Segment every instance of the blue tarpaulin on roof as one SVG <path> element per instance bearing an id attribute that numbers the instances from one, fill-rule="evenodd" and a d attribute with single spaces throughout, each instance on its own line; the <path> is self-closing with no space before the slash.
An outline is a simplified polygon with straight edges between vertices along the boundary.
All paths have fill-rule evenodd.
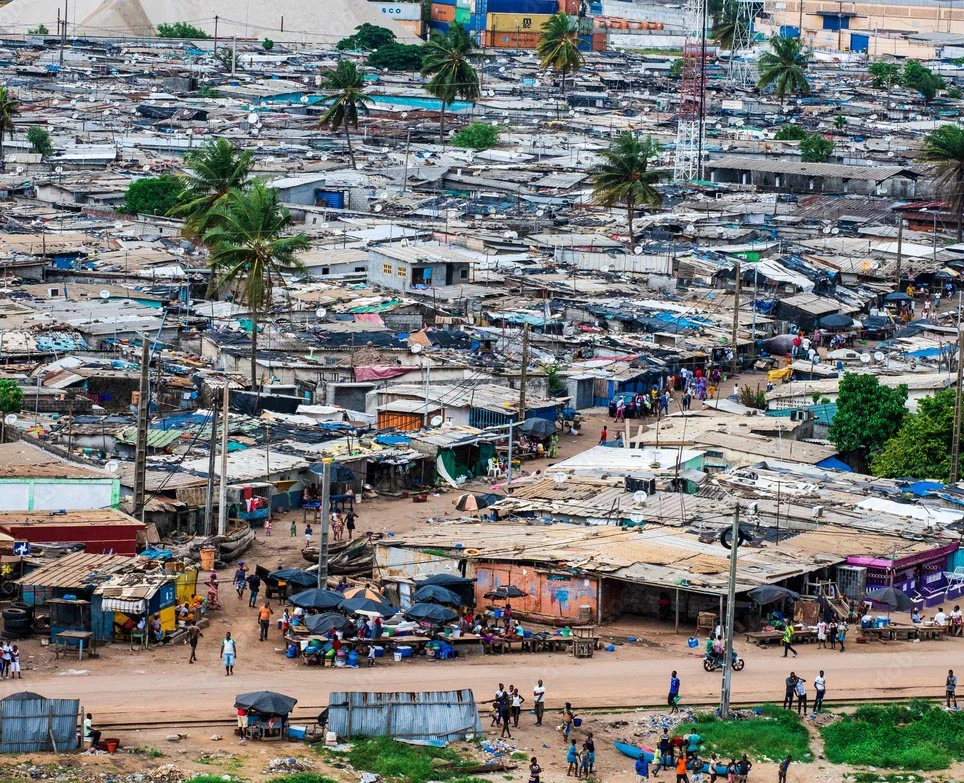
<path id="1" fill-rule="evenodd" d="M 411 442 L 411 438 L 401 435 L 379 435 L 375 437 L 375 442 L 380 445 L 390 446 L 401 445 L 407 445 Z"/>
<path id="2" fill-rule="evenodd" d="M 829 457 L 817 463 L 816 467 L 828 470 L 834 470 L 844 472 L 853 472 L 851 467 L 835 457 Z"/>
<path id="3" fill-rule="evenodd" d="M 940 482 L 930 481 L 920 481 L 910 485 L 905 489 L 915 495 L 921 497 L 944 489 L 944 484 Z"/>

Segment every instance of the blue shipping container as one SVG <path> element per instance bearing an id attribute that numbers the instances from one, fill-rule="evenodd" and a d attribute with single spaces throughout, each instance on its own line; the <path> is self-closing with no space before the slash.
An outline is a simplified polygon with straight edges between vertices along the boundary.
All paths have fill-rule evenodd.
<path id="1" fill-rule="evenodd" d="M 484 30 L 486 23 L 486 14 L 472 14 L 469 23 L 467 30 L 473 31 Z"/>
<path id="2" fill-rule="evenodd" d="M 433 0 L 433 3 L 439 5 L 443 5 L 456 6 L 456 0 Z"/>
<path id="3" fill-rule="evenodd" d="M 431 30 L 436 30 L 443 34 L 447 34 L 450 27 L 450 23 L 446 22 L 432 21 L 429 26 Z"/>
<path id="4" fill-rule="evenodd" d="M 780 29 L 780 38 L 800 38 L 800 31 L 799 27 L 783 25 Z"/>
<path id="5" fill-rule="evenodd" d="M 558 5 L 557 0 L 488 0 L 488 13 L 513 13 L 536 14 L 555 14 L 558 10 Z"/>
<path id="6" fill-rule="evenodd" d="M 488 0 L 476 0 L 476 4 L 475 9 L 476 14 L 485 17 L 488 12 Z"/>

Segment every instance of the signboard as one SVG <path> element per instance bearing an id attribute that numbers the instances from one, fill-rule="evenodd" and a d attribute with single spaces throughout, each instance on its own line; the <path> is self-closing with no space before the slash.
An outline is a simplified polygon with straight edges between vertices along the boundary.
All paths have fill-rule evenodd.
<path id="1" fill-rule="evenodd" d="M 410 21 L 421 21 L 422 7 L 420 3 L 395 3 L 385 2 L 374 4 L 381 12 L 392 19 Z"/>
<path id="2" fill-rule="evenodd" d="M 13 547 L 13 552 L 14 556 L 24 557 L 31 555 L 31 546 L 29 541 L 15 541 Z"/>

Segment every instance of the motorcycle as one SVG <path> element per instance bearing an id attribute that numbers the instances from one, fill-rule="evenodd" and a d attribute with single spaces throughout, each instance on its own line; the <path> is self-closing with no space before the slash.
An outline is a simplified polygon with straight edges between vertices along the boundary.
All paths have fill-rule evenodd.
<path id="1" fill-rule="evenodd" d="M 722 669 L 723 663 L 721 658 L 708 654 L 704 656 L 703 667 L 706 672 L 713 672 Z M 745 665 L 745 661 L 734 652 L 732 657 L 731 666 L 734 671 L 742 671 Z"/>

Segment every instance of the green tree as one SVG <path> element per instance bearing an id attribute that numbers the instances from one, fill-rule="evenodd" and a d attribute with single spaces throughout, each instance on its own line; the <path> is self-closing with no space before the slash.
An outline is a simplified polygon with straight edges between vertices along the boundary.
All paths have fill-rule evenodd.
<path id="1" fill-rule="evenodd" d="M 921 479 L 934 479 L 947 482 L 950 474 L 950 456 L 952 444 L 955 397 L 955 390 L 947 389 L 919 400 L 917 411 L 905 416 L 897 433 L 889 440 L 871 462 L 872 474 L 890 478 L 909 476 Z"/>
<path id="2" fill-rule="evenodd" d="M 711 30 L 711 37 L 721 49 L 732 50 L 735 42 L 746 25 L 740 20 L 738 11 L 739 5 L 739 0 L 730 0 L 722 5 L 721 13 Z"/>
<path id="3" fill-rule="evenodd" d="M 800 143 L 801 162 L 825 162 L 833 153 L 835 146 L 834 142 L 817 133 L 808 134 Z"/>
<path id="4" fill-rule="evenodd" d="M 419 45 L 393 42 L 382 46 L 370 54 L 367 59 L 367 64 L 372 67 L 392 71 L 418 71 L 422 68 L 423 56 L 423 47 Z"/>
<path id="5" fill-rule="evenodd" d="M 658 206 L 662 201 L 661 195 L 654 187 L 659 177 L 658 173 L 650 168 L 650 162 L 659 156 L 660 145 L 649 136 L 642 138 L 629 131 L 624 131 L 616 137 L 609 148 L 602 153 L 603 161 L 592 170 L 591 177 L 594 200 L 603 206 L 610 208 L 620 204 L 625 205 L 627 212 L 630 247 L 635 244 L 633 219 L 637 206 Z"/>
<path id="6" fill-rule="evenodd" d="M 956 100 L 961 98 L 963 94 L 961 88 L 953 86 L 947 89 L 946 94 L 948 98 Z"/>
<path id="7" fill-rule="evenodd" d="M 14 120 L 20 113 L 20 103 L 13 95 L 6 86 L 0 86 L 0 166 L 2 166 L 3 154 L 3 139 L 5 132 L 12 140 L 15 130 L 15 124 Z"/>
<path id="8" fill-rule="evenodd" d="M 774 136 L 775 140 L 786 141 L 801 141 L 808 136 L 807 131 L 800 126 L 794 123 L 786 123 L 781 126 Z"/>
<path id="9" fill-rule="evenodd" d="M 34 151 L 41 155 L 42 159 L 47 160 L 53 155 L 54 149 L 48 131 L 41 126 L 32 126 L 28 128 L 27 137 Z"/>
<path id="10" fill-rule="evenodd" d="M 498 142 L 500 133 L 498 126 L 483 122 L 475 122 L 459 130 L 453 135 L 452 144 L 457 147 L 481 150 L 488 149 L 495 146 Z"/>
<path id="11" fill-rule="evenodd" d="M 565 95 L 566 87 L 566 74 L 577 72 L 583 61 L 583 55 L 579 50 L 576 40 L 578 20 L 559 11 L 548 18 L 542 25 L 536 51 L 542 68 L 550 68 L 560 72 L 562 76 L 561 94 Z"/>
<path id="12" fill-rule="evenodd" d="M 670 65 L 669 72 L 670 76 L 676 78 L 681 78 L 683 71 L 683 58 L 677 58 L 672 61 Z"/>
<path id="13" fill-rule="evenodd" d="M 868 73 L 872 78 L 872 83 L 875 88 L 888 88 L 897 85 L 901 82 L 901 71 L 899 66 L 895 63 L 883 62 L 875 62 L 870 65 L 868 69 Z"/>
<path id="14" fill-rule="evenodd" d="M 923 97 L 926 103 L 930 103 L 936 96 L 937 92 L 944 87 L 944 80 L 915 60 L 908 60 L 904 66 L 902 77 L 903 86 L 916 91 Z"/>
<path id="15" fill-rule="evenodd" d="M 927 134 L 924 138 L 918 159 L 930 165 L 930 172 L 938 192 L 953 205 L 957 221 L 957 239 L 959 243 L 964 237 L 964 128 L 956 124 L 944 124 Z"/>
<path id="16" fill-rule="evenodd" d="M 445 144 L 444 130 L 445 108 L 459 97 L 465 100 L 473 102 L 480 96 L 479 76 L 469 60 L 476 47 L 474 42 L 460 23 L 452 24 L 445 35 L 435 30 L 425 47 L 421 75 L 430 77 L 424 88 L 442 102 L 440 117 L 440 141 Z"/>
<path id="17" fill-rule="evenodd" d="M 49 34 L 49 30 L 44 24 L 39 24 L 36 28 L 28 29 L 28 35 L 37 35 L 44 36 Z"/>
<path id="18" fill-rule="evenodd" d="M 337 49 L 342 50 L 360 50 L 373 51 L 396 40 L 394 33 L 389 29 L 368 23 L 364 23 L 355 28 L 354 34 L 338 42 Z"/>
<path id="19" fill-rule="evenodd" d="M 788 96 L 797 95 L 810 95 L 810 86 L 805 74 L 809 63 L 809 55 L 799 38 L 783 38 L 774 35 L 770 40 L 771 50 L 763 53 L 760 58 L 758 88 L 762 90 L 772 85 L 776 96 L 782 101 Z"/>
<path id="20" fill-rule="evenodd" d="M 132 214 L 165 215 L 174 207 L 183 189 L 183 183 L 178 177 L 167 175 L 157 177 L 141 178 L 134 181 L 129 185 L 125 193 L 124 211 Z"/>
<path id="21" fill-rule="evenodd" d="M 214 54 L 215 59 L 219 62 L 225 71 L 230 72 L 233 64 L 234 71 L 241 70 L 240 56 L 236 55 L 231 47 L 219 47 Z"/>
<path id="22" fill-rule="evenodd" d="M 368 105 L 374 101 L 364 91 L 364 80 L 362 74 L 358 72 L 354 63 L 348 60 L 343 60 L 338 63 L 337 67 L 324 75 L 322 89 L 330 93 L 326 101 L 331 103 L 321 120 L 321 125 L 335 131 L 339 128 L 344 128 L 352 169 L 357 168 L 350 137 L 350 127 L 358 128 L 358 114 L 368 114 Z"/>
<path id="23" fill-rule="evenodd" d="M 549 396 L 555 396 L 563 394 L 567 388 L 565 379 L 561 375 L 559 364 L 544 364 L 541 368 L 545 374 Z"/>
<path id="24" fill-rule="evenodd" d="M 277 191 L 256 180 L 247 190 L 231 190 L 213 209 L 215 220 L 203 239 L 210 250 L 209 263 L 212 270 L 215 291 L 232 291 L 251 310 L 251 370 L 252 390 L 258 387 L 257 354 L 258 325 L 261 315 L 271 307 L 275 287 L 285 284 L 283 275 L 306 274 L 305 266 L 296 257 L 297 252 L 307 249 L 310 241 L 305 234 L 285 235 L 291 221 L 290 213 L 279 203 Z"/>
<path id="25" fill-rule="evenodd" d="M 275 44 L 272 39 L 266 37 L 263 41 L 262 45 L 264 50 L 269 51 L 273 50 Z"/>
<path id="26" fill-rule="evenodd" d="M 839 114 L 834 117 L 833 122 L 834 126 L 837 130 L 842 131 L 848 124 L 848 118 L 843 115 Z"/>
<path id="27" fill-rule="evenodd" d="M 204 31 L 190 24 L 183 22 L 178 22 L 174 23 L 162 23 L 157 26 L 157 37 L 162 38 L 208 39 L 210 36 Z"/>
<path id="28" fill-rule="evenodd" d="M 22 387 L 13 380 L 8 379 L 0 380 L 0 413 L 5 414 L 21 412 L 24 398 L 24 392 Z"/>
<path id="29" fill-rule="evenodd" d="M 238 150 L 224 136 L 208 141 L 202 148 L 185 154 L 184 161 L 185 174 L 181 178 L 183 188 L 174 207 L 169 211 L 170 215 L 185 219 L 183 231 L 187 236 L 202 237 L 211 226 L 213 208 L 228 192 L 244 187 L 253 164 L 252 152 Z"/>
<path id="30" fill-rule="evenodd" d="M 878 452 L 888 440 L 897 433 L 907 411 L 905 405 L 908 395 L 907 386 L 887 387 L 880 384 L 875 376 L 867 374 L 845 373 L 839 383 L 837 404 L 838 408 L 828 432 L 828 438 L 840 452 L 853 452 L 863 460 Z"/>

